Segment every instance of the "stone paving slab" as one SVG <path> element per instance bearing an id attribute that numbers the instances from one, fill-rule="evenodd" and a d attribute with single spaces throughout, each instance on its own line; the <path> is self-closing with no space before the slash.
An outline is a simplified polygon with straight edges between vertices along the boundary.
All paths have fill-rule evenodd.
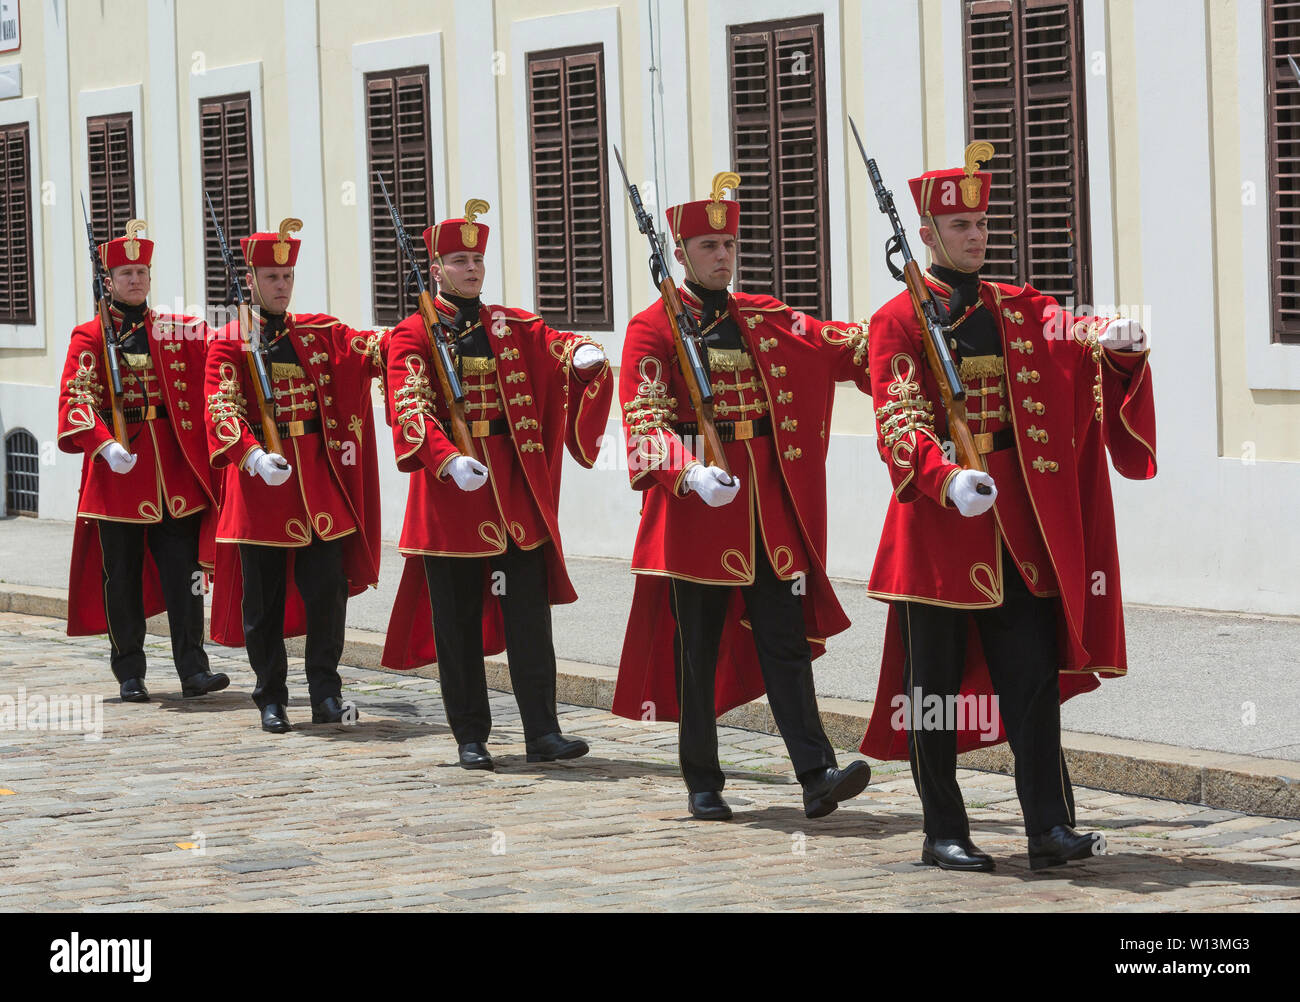
<path id="1" fill-rule="evenodd" d="M 262 732 L 249 695 L 254 679 L 241 651 L 212 650 L 214 669 L 231 674 L 232 688 L 199 700 L 181 700 L 165 638 L 149 637 L 151 704 L 124 704 L 117 698 L 103 638 L 67 638 L 62 620 L 0 612 L 0 910 L 215 911 L 325 910 L 532 911 L 831 910 L 1183 911 L 1300 910 L 1300 823 L 1078 787 L 1079 825 L 1107 832 L 1109 856 L 1031 874 L 1011 776 L 962 770 L 976 841 L 999 862 L 996 874 L 954 875 L 919 865 L 920 807 L 905 764 L 886 763 L 865 793 L 826 819 L 807 820 L 779 737 L 720 727 L 720 757 L 729 762 L 727 795 L 737 813 L 734 822 L 706 824 L 689 819 L 673 746 L 674 725 L 628 721 L 588 707 L 560 707 L 564 729 L 591 739 L 591 755 L 566 763 L 527 764 L 513 696 L 493 692 L 495 774 L 459 770 L 436 681 L 344 667 L 345 694 L 362 710 L 357 726 L 311 725 L 301 662 L 291 660 L 289 712 L 298 729 L 283 737 Z M 30 707 L 53 697 L 102 697 L 102 738 L 88 741 L 78 730 L 28 729 L 3 716 L 5 700 L 17 702 L 21 691 Z"/>

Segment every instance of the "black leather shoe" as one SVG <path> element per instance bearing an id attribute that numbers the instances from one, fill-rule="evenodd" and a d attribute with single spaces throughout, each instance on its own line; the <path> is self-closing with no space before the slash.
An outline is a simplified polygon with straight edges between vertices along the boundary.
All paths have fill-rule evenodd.
<path id="1" fill-rule="evenodd" d="M 870 781 L 871 772 L 866 762 L 856 760 L 844 769 L 827 768 L 804 785 L 803 797 L 806 817 L 812 819 L 823 817 L 836 810 L 838 803 L 856 796 L 864 790 Z"/>
<path id="2" fill-rule="evenodd" d="M 312 723 L 340 723 L 345 721 L 349 708 L 344 705 L 338 697 L 327 697 L 319 704 L 312 705 Z M 350 718 L 345 722 L 352 723 L 359 719 L 359 712 L 352 705 Z"/>
<path id="3" fill-rule="evenodd" d="M 215 673 L 205 670 L 182 679 L 182 694 L 184 698 L 192 698 L 223 690 L 229 686 L 229 677 L 223 673 Z"/>
<path id="4" fill-rule="evenodd" d="M 989 872 L 994 870 L 995 866 L 993 859 L 974 845 L 968 837 L 938 839 L 927 835 L 923 843 L 922 858 L 923 863 L 948 870 Z"/>
<path id="5" fill-rule="evenodd" d="M 588 744 L 580 739 L 566 738 L 560 732 L 539 737 L 536 741 L 526 743 L 526 762 L 545 762 L 582 757 L 590 752 Z"/>
<path id="6" fill-rule="evenodd" d="M 120 683 L 120 696 L 123 702 L 137 702 L 141 703 L 150 701 L 150 696 L 142 678 L 132 678 L 124 680 Z"/>
<path id="7" fill-rule="evenodd" d="M 733 816 L 730 808 L 719 792 L 689 793 L 688 802 L 690 814 L 697 819 L 721 821 L 730 820 Z"/>
<path id="8" fill-rule="evenodd" d="M 493 771 L 495 767 L 494 761 L 488 752 L 484 743 L 480 742 L 465 743 L 458 746 L 459 763 L 462 768 Z"/>
<path id="9" fill-rule="evenodd" d="M 1046 832 L 1029 836 L 1028 847 L 1031 870 L 1035 870 L 1062 865 L 1068 861 L 1083 859 L 1103 854 L 1106 847 L 1105 835 L 1096 832 L 1078 833 L 1068 825 L 1058 825 Z"/>
<path id="10" fill-rule="evenodd" d="M 261 710 L 261 725 L 263 730 L 272 733 L 284 733 L 293 729 L 288 719 L 285 707 L 280 704 L 269 704 Z"/>

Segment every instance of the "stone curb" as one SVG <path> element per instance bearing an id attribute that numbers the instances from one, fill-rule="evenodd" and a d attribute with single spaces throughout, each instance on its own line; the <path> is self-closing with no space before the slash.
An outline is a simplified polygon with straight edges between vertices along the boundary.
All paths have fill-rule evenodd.
<path id="1" fill-rule="evenodd" d="M 1128 795 L 1161 798 L 1261 816 L 1300 820 L 1300 763 L 1074 732 L 1063 732 L 1063 743 L 1072 779 L 1078 785 Z M 616 674 L 615 667 L 560 660 L 557 675 L 558 702 L 609 710 L 612 704 Z M 855 752 L 871 712 L 872 703 L 836 698 L 819 698 L 821 717 L 828 736 L 835 747 Z M 67 619 L 67 592 L 63 589 L 0 583 L 0 611 L 60 619 Z M 404 673 L 380 667 L 384 635 L 373 631 L 347 629 L 342 663 L 350 666 L 437 680 L 436 665 Z M 727 725 L 768 734 L 778 733 L 766 701 L 761 699 L 726 713 L 720 721 Z M 1013 771 L 1010 750 L 1005 744 L 959 756 L 960 767 L 1011 775 Z M 506 661 L 491 657 L 487 663 L 487 683 L 493 690 L 513 691 Z M 149 619 L 146 630 L 154 636 L 169 636 L 165 615 Z M 906 771 L 906 762 L 879 763 L 878 773 Z M 302 638 L 290 638 L 285 645 L 292 656 L 302 657 Z"/>

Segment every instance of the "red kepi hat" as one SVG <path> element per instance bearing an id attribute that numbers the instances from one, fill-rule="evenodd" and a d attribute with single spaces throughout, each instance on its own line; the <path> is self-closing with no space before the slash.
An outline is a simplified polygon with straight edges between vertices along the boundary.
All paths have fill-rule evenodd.
<path id="1" fill-rule="evenodd" d="M 987 211 L 991 186 L 991 174 L 979 171 L 979 167 L 993 158 L 995 149 L 990 143 L 981 141 L 968 144 L 965 153 L 965 167 L 927 172 L 917 178 L 908 181 L 918 212 L 922 217 Z"/>
<path id="2" fill-rule="evenodd" d="M 449 219 L 430 227 L 424 231 L 423 237 L 431 259 L 436 261 L 442 256 L 464 251 L 482 254 L 485 248 L 490 228 L 486 224 L 476 223 L 477 216 L 488 211 L 491 207 L 484 199 L 471 199 L 466 202 L 464 218 Z"/>
<path id="3" fill-rule="evenodd" d="M 303 225 L 301 219 L 287 218 L 281 221 L 278 232 L 260 232 L 241 238 L 241 247 L 247 264 L 251 267 L 291 267 L 295 265 L 302 241 L 290 235 L 301 230 Z"/>
<path id="4" fill-rule="evenodd" d="M 734 192 L 742 182 L 740 176 L 733 172 L 722 172 L 714 176 L 710 199 L 685 203 L 666 210 L 670 231 L 675 241 L 679 244 L 692 237 L 725 233 L 735 237 L 738 233 L 740 210 L 739 202 L 722 200 L 724 191 L 730 189 Z"/>
<path id="5" fill-rule="evenodd" d="M 98 246 L 97 250 L 101 261 L 106 269 L 111 270 L 119 266 L 140 264 L 150 266 L 155 243 L 151 240 L 139 238 L 138 233 L 147 227 L 147 222 L 139 219 L 132 219 L 127 222 L 124 236 L 116 238 Z"/>

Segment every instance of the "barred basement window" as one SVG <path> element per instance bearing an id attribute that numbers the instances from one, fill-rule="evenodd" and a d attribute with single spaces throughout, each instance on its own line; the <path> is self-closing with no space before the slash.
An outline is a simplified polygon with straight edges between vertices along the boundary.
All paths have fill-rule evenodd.
<path id="1" fill-rule="evenodd" d="M 609 213 L 610 207 L 602 45 L 528 55 L 528 105 L 533 209 L 536 309 L 552 327 L 593 331 L 613 330 Z"/>
<path id="2" fill-rule="evenodd" d="M 133 129 L 132 114 L 125 114 L 88 118 L 87 123 L 87 149 L 89 184 L 89 211 L 92 230 L 98 245 L 123 234 L 128 220 L 136 218 L 135 207 Z"/>
<path id="3" fill-rule="evenodd" d="M 736 290 L 771 294 L 797 309 L 825 319 L 830 314 L 831 286 L 827 200 L 827 145 L 825 133 L 825 82 L 822 16 L 730 27 L 728 43 L 733 165 L 742 182 L 736 197 L 742 206 Z"/>
<path id="4" fill-rule="evenodd" d="M 0 324 L 35 324 L 32 232 L 33 228 L 33 210 L 31 193 L 30 140 L 29 125 L 24 123 L 0 127 Z"/>
<path id="5" fill-rule="evenodd" d="M 985 167 L 994 177 L 989 209 L 989 247 L 983 277 L 1012 284 L 1030 283 L 1068 308 L 1091 302 L 1091 260 L 1088 197 L 1081 4 L 1074 0 L 964 0 L 964 34 L 967 71 L 968 141 L 992 142 L 997 156 Z"/>
<path id="6" fill-rule="evenodd" d="M 428 68 L 413 68 L 365 75 L 367 147 L 368 151 L 371 224 L 372 302 L 376 325 L 393 326 L 418 309 L 413 290 L 407 287 L 411 263 L 405 260 L 397 244 L 394 226 L 375 173 L 379 171 L 417 251 L 423 245 L 418 236 L 435 221 L 431 174 L 432 154 L 430 143 Z"/>
<path id="7" fill-rule="evenodd" d="M 253 142 L 251 132 L 251 95 L 244 93 L 200 100 L 201 162 L 203 185 L 210 197 L 236 262 L 242 261 L 238 245 L 241 238 L 256 232 L 254 188 Z M 204 201 L 204 273 L 206 301 L 208 305 L 231 304 L 233 300 L 217 234 Z"/>
<path id="8" fill-rule="evenodd" d="M 6 510 L 9 515 L 38 516 L 39 492 L 39 450 L 36 438 L 25 429 L 16 429 L 8 434 L 5 439 L 6 451 Z"/>
<path id="9" fill-rule="evenodd" d="M 1288 66 L 1287 55 L 1300 56 L 1300 3 L 1295 0 L 1265 0 L 1264 15 L 1268 125 L 1268 158 L 1272 340 L 1276 343 L 1300 344 L 1300 85 Z"/>

